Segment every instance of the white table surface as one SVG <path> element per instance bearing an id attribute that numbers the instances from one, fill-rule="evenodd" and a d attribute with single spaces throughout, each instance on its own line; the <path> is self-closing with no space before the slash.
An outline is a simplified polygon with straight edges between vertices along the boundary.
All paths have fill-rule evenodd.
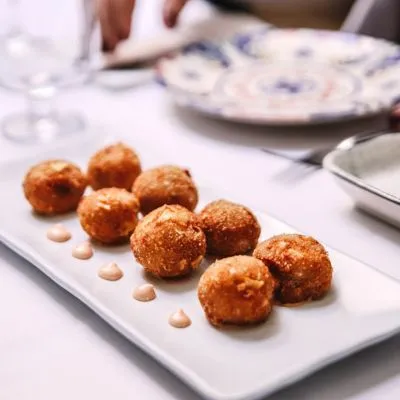
<path id="1" fill-rule="evenodd" d="M 148 84 L 126 92 L 112 93 L 96 87 L 81 88 L 65 94 L 60 100 L 60 106 L 74 108 L 79 95 L 79 107 L 93 125 L 134 143 L 152 142 L 163 156 L 163 160 L 189 166 L 197 179 L 237 192 L 241 201 L 278 217 L 334 247 L 379 269 L 400 280 L 399 250 L 400 232 L 354 209 L 351 201 L 335 184 L 325 171 L 311 171 L 259 151 L 261 146 L 315 145 L 319 143 L 332 143 L 356 130 L 370 128 L 375 121 L 366 121 L 355 124 L 292 130 L 239 126 L 211 120 L 175 109 L 162 89 L 154 84 Z M 122 337 L 77 300 L 54 284 L 31 265 L 0 244 L 0 400 L 95 399 L 195 400 L 200 398 L 166 370 Z M 334 400 L 345 399 L 400 399 L 400 335 L 338 363 L 274 395 L 270 399 L 303 399 Z M 160 29 L 159 16 L 156 12 L 159 1 L 141 1 L 135 27 L 136 35 L 141 38 Z M 0 163 L 39 150 L 12 145 L 0 137 Z M 0 117 L 23 106 L 22 99 L 14 93 L 0 91 Z M 186 20 L 208 12 L 206 7 L 195 3 L 186 11 Z"/>

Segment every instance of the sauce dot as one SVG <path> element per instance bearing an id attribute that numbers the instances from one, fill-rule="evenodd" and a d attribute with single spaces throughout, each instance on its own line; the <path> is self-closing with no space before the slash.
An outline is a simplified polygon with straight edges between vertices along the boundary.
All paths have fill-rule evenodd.
<path id="1" fill-rule="evenodd" d="M 150 284 L 144 284 L 134 289 L 133 293 L 133 297 L 134 299 L 142 302 L 146 302 L 154 300 L 156 298 L 156 294 L 154 286 Z"/>
<path id="2" fill-rule="evenodd" d="M 174 327 L 177 328 L 185 328 L 191 325 L 191 321 L 190 319 L 181 308 L 178 311 L 172 314 L 169 318 L 169 324 Z"/>
<path id="3" fill-rule="evenodd" d="M 123 277 L 123 272 L 115 262 L 111 262 L 109 263 L 104 265 L 99 269 L 98 274 L 99 277 L 105 280 L 113 281 L 117 281 Z"/>
<path id="4" fill-rule="evenodd" d="M 72 252 L 72 256 L 76 258 L 81 260 L 85 260 L 90 259 L 93 255 L 93 250 L 91 244 L 88 242 L 83 242 L 75 247 Z"/>
<path id="5" fill-rule="evenodd" d="M 61 224 L 58 224 L 54 225 L 48 229 L 46 235 L 48 239 L 55 242 L 59 242 L 59 243 L 68 241 L 72 236 L 70 232 Z"/>

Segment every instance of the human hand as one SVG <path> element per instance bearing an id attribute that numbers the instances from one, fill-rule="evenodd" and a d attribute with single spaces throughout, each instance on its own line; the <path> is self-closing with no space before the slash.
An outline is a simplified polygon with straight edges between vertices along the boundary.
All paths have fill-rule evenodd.
<path id="1" fill-rule="evenodd" d="M 128 38 L 130 34 L 132 16 L 135 6 L 136 0 L 97 0 L 97 8 L 103 40 L 103 51 L 112 51 L 120 41 Z M 164 0 L 162 13 L 164 22 L 167 27 L 175 27 L 179 15 L 188 0 Z"/>
<path id="2" fill-rule="evenodd" d="M 180 13 L 183 9 L 188 0 L 165 0 L 164 2 L 163 13 L 163 19 L 166 26 L 171 28 L 175 26 Z"/>

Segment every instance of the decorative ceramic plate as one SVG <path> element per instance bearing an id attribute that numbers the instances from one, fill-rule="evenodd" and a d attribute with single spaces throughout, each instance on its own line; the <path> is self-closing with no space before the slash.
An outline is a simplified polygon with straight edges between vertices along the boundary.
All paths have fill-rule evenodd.
<path id="1" fill-rule="evenodd" d="M 136 302 L 132 297 L 133 288 L 149 280 L 135 261 L 128 246 L 94 246 L 94 257 L 85 261 L 72 258 L 71 253 L 74 246 L 87 238 L 75 214 L 50 218 L 41 218 L 33 214 L 22 193 L 21 182 L 27 169 L 35 161 L 62 156 L 85 167 L 89 156 L 104 143 L 86 140 L 79 145 L 45 154 L 36 154 L 34 159 L 26 159 L 0 167 L 0 190 L 1 194 L 0 221 L 0 240 L 89 307 L 114 328 L 207 398 L 214 400 L 251 400 L 261 398 L 308 375 L 333 362 L 400 332 L 400 286 L 398 282 L 369 267 L 334 250 L 329 250 L 334 269 L 334 285 L 328 296 L 322 300 L 294 308 L 276 307 L 268 320 L 263 324 L 251 327 L 216 329 L 207 322 L 197 298 L 196 288 L 200 275 L 209 264 L 205 261 L 194 275 L 181 281 L 151 280 L 157 291 L 157 299 L 147 303 Z M 260 211 L 257 216 L 262 227 L 262 239 L 284 232 L 294 232 L 292 228 Z M 121 280 L 113 282 L 102 280 L 96 275 L 100 266 L 109 261 L 117 262 L 125 274 Z M 56 222 L 62 222 L 72 234 L 72 239 L 65 243 L 50 242 L 46 237 L 46 230 Z M 186 329 L 175 329 L 168 324 L 169 315 L 182 307 L 192 320 L 192 325 Z M 208 189 L 200 185 L 200 207 L 216 198 L 227 197 L 235 201 L 234 197 L 218 190 Z M 146 156 L 145 167 L 153 166 L 160 161 L 152 146 L 148 148 L 139 142 L 132 145 Z"/>
<path id="2" fill-rule="evenodd" d="M 324 161 L 324 167 L 333 174 L 339 184 L 354 200 L 357 206 L 369 213 L 399 227 L 400 223 L 400 134 L 386 134 L 356 146 L 349 150 L 344 151 L 336 150 L 327 155 Z"/>
<path id="3" fill-rule="evenodd" d="M 190 45 L 174 56 L 161 61 L 158 67 L 158 78 L 171 92 L 178 103 L 213 116 L 231 120 L 260 124 L 304 124 L 328 122 L 353 118 L 375 114 L 386 110 L 400 94 L 400 48 L 388 42 L 348 33 L 301 29 L 283 30 L 267 27 L 248 33 L 239 34 L 229 41 L 218 43 L 208 41 Z"/>

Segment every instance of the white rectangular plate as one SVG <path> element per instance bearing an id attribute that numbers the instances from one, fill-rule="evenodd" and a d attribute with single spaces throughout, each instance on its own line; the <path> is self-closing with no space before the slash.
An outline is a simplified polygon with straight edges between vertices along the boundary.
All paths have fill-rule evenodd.
<path id="1" fill-rule="evenodd" d="M 359 208 L 392 224 L 400 227 L 400 134 L 387 134 L 364 143 L 359 144 L 349 150 L 337 150 L 327 155 L 324 161 L 324 167 L 331 172 L 345 192 L 352 197 Z"/>
<path id="2" fill-rule="evenodd" d="M 201 271 L 189 279 L 173 282 L 154 282 L 159 297 L 153 302 L 141 303 L 132 299 L 132 289 L 145 281 L 142 269 L 134 260 L 128 246 L 96 248 L 94 257 L 86 262 L 71 258 L 71 249 L 86 238 L 75 215 L 47 219 L 34 216 L 22 195 L 21 184 L 25 171 L 34 162 L 25 160 L 0 168 L 1 205 L 0 210 L 0 240 L 33 264 L 58 284 L 83 302 L 118 331 L 164 365 L 205 397 L 217 400 L 251 400 L 267 395 L 314 372 L 324 366 L 361 349 L 383 340 L 400 331 L 400 286 L 396 281 L 334 250 L 329 250 L 334 267 L 334 288 L 326 299 L 297 308 L 276 307 L 268 321 L 261 326 L 238 329 L 215 329 L 207 323 L 196 296 L 196 287 Z M 97 141 L 81 146 L 51 153 L 52 157 L 62 156 L 84 166 L 89 155 L 100 146 Z M 57 221 L 63 223 L 74 233 L 71 241 L 61 244 L 48 241 L 45 234 L 48 227 Z M 116 282 L 103 281 L 97 277 L 97 269 L 107 261 L 116 261 L 125 272 L 124 278 Z M 263 229 L 263 239 L 278 233 L 293 231 L 290 227 L 260 212 L 258 216 Z M 181 306 L 192 319 L 192 325 L 186 329 L 175 329 L 167 324 L 168 316 Z M 206 203 L 224 194 L 201 188 L 201 204 Z M 36 155 L 36 159 L 44 160 L 50 155 Z"/>

